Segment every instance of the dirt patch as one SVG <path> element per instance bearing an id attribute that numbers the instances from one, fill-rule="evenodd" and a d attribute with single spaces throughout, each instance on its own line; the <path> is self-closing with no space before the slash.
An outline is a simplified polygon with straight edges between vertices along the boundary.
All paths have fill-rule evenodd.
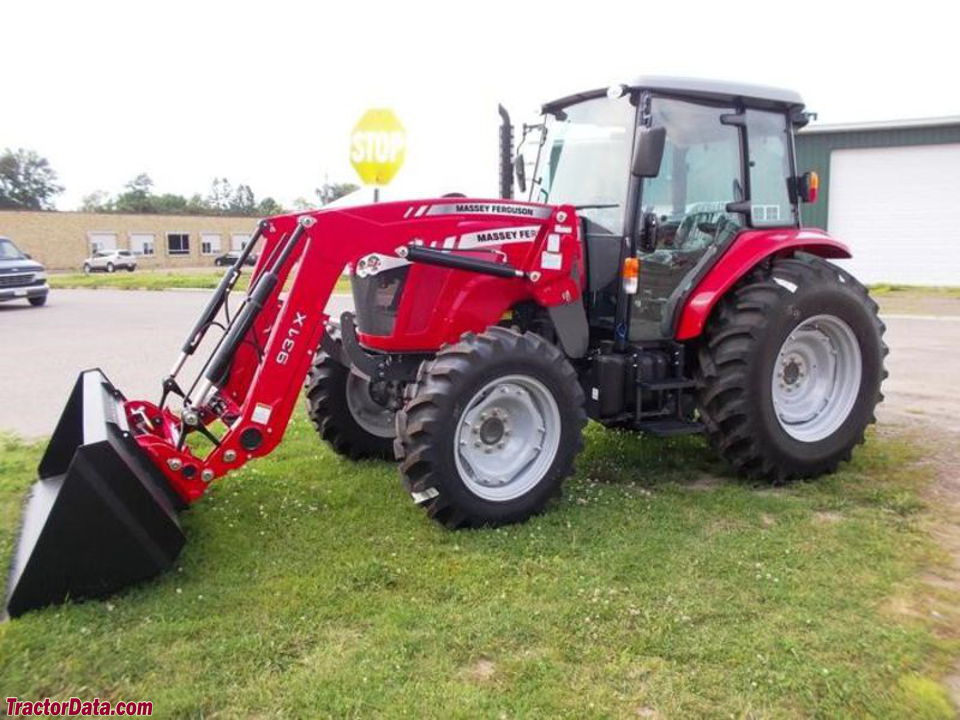
<path id="1" fill-rule="evenodd" d="M 482 658 L 467 669 L 466 674 L 469 679 L 475 682 L 485 683 L 491 681 L 496 673 L 496 666 L 494 662 L 488 659 Z"/>
<path id="2" fill-rule="evenodd" d="M 957 600 L 960 595 L 960 433 L 948 431 L 928 423 L 914 422 L 907 430 L 924 434 L 927 455 L 922 463 L 933 468 L 936 480 L 923 492 L 936 518 L 931 534 L 936 543 L 949 554 L 953 562 L 948 566 L 942 566 L 923 574 L 920 579 L 927 590 L 923 611 L 926 616 L 935 622 L 939 636 L 956 637 L 960 626 L 960 610 Z M 953 672 L 942 680 L 956 709 L 960 712 L 960 661 Z"/>
<path id="3" fill-rule="evenodd" d="M 726 482 L 722 478 L 704 473 L 699 476 L 691 482 L 685 485 L 685 489 L 696 491 L 713 491 L 721 486 Z"/>
<path id="4" fill-rule="evenodd" d="M 816 524 L 826 525 L 835 524 L 843 520 L 843 514 L 835 511 L 822 511 L 814 513 L 813 519 Z"/>

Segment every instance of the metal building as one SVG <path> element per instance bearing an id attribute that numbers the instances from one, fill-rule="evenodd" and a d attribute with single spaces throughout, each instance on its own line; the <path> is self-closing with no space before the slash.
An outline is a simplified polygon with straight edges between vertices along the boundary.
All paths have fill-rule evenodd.
<path id="1" fill-rule="evenodd" d="M 816 204 L 802 208 L 804 225 L 824 228 L 853 247 L 854 260 L 844 262 L 863 282 L 929 285 L 960 285 L 960 117 L 832 125 L 810 125 L 796 138 L 799 170 L 816 170 L 821 176 L 821 196 Z"/>

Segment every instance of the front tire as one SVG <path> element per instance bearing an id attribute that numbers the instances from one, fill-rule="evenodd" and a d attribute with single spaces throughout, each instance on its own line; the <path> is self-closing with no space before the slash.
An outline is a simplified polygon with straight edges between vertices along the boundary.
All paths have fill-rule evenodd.
<path id="1" fill-rule="evenodd" d="M 106 266 L 106 271 L 109 273 L 114 273 L 115 271 L 115 267 L 113 263 L 108 263 Z"/>
<path id="2" fill-rule="evenodd" d="M 89 274 L 92 272 L 92 268 L 90 264 L 88 263 L 84 263 L 82 270 L 84 274 Z"/>
<path id="3" fill-rule="evenodd" d="M 308 414 L 320 436 L 339 454 L 352 460 L 369 459 L 394 460 L 395 412 L 377 402 L 372 395 L 369 382 L 355 373 L 325 352 L 319 350 L 308 375 L 305 387 Z"/>
<path id="4" fill-rule="evenodd" d="M 40 307 L 45 305 L 47 301 L 47 294 L 39 296 L 28 298 L 29 305 L 36 307 Z"/>
<path id="5" fill-rule="evenodd" d="M 582 430 L 586 422 L 583 393 L 574 370 L 558 348 L 534 333 L 520 333 L 501 327 L 491 327 L 479 335 L 465 334 L 457 344 L 442 349 L 433 360 L 422 364 L 416 384 L 409 388 L 407 404 L 397 415 L 398 454 L 403 460 L 400 469 L 406 489 L 433 519 L 449 528 L 517 523 L 543 511 L 551 499 L 560 493 L 563 480 L 573 472 L 574 459 L 583 446 Z"/>
<path id="6" fill-rule="evenodd" d="M 888 351 L 883 341 L 884 326 L 866 289 L 849 274 L 822 259 L 806 255 L 774 261 L 769 267 L 755 270 L 721 301 L 712 318 L 699 351 L 700 414 L 711 444 L 739 473 L 752 478 L 779 481 L 834 472 L 841 461 L 850 460 L 853 447 L 863 442 L 866 426 L 875 422 L 874 409 L 882 399 L 881 384 L 886 375 L 882 362 Z"/>

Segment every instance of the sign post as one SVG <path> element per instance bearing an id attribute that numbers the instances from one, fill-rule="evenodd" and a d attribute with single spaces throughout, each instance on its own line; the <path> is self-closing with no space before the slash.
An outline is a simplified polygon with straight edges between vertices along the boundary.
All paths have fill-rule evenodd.
<path id="1" fill-rule="evenodd" d="M 350 159 L 352 165 L 363 183 L 374 186 L 374 202 L 379 202 L 379 189 L 389 183 L 399 170 L 405 160 L 406 136 L 404 128 L 392 111 L 388 109 L 371 109 L 366 111 L 354 128 L 351 134 Z"/>

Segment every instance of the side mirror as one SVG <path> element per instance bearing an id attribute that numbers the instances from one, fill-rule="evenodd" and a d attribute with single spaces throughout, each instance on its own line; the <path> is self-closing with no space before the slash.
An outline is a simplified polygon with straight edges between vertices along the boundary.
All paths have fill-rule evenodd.
<path id="1" fill-rule="evenodd" d="M 514 160 L 514 169 L 517 181 L 518 188 L 521 194 L 526 192 L 527 188 L 525 174 L 525 166 L 523 156 L 518 154 Z"/>
<path id="2" fill-rule="evenodd" d="M 632 161 L 632 175 L 639 177 L 655 177 L 659 174 L 665 146 L 666 128 L 662 127 L 640 127 L 637 131 L 635 145 L 635 149 Z"/>
<path id="3" fill-rule="evenodd" d="M 29 253 L 24 252 L 23 254 L 26 259 L 32 259 L 32 255 Z"/>

